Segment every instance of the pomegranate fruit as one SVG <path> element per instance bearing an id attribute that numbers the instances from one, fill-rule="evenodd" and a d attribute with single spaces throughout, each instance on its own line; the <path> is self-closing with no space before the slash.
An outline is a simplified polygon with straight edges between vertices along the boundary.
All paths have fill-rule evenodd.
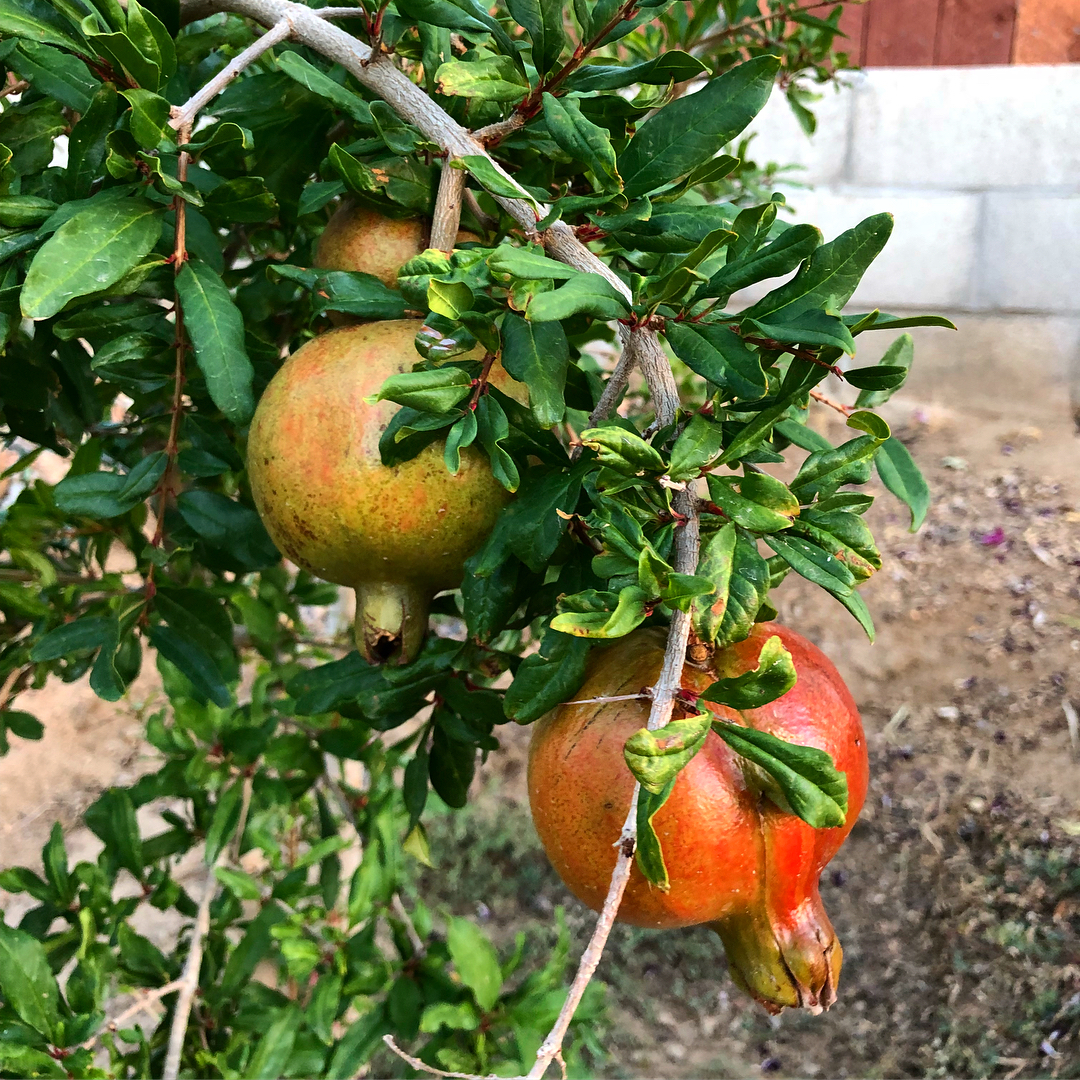
<path id="1" fill-rule="evenodd" d="M 819 831 L 765 798 L 752 767 L 710 731 L 701 750 L 680 773 L 668 800 L 653 819 L 671 882 L 667 892 L 650 885 L 635 865 L 617 919 L 639 926 L 661 928 L 711 924 L 724 942 L 734 980 L 772 1012 L 789 1005 L 819 1011 L 834 1001 L 842 953 L 818 893 L 818 876 L 848 835 L 863 805 L 868 779 L 867 751 L 857 708 L 833 665 L 814 645 L 781 624 L 763 623 L 744 641 L 716 653 L 714 674 L 688 665 L 683 669 L 682 688 L 700 694 L 719 676 L 728 677 L 756 668 L 762 644 L 776 634 L 790 652 L 799 678 L 792 690 L 768 705 L 741 713 L 703 701 L 716 715 L 829 753 L 848 782 L 848 810 L 844 826 Z M 646 725 L 649 707 L 645 700 L 562 705 L 537 722 L 529 749 L 528 786 L 533 818 L 545 850 L 563 881 L 577 897 L 596 911 L 602 907 L 616 859 L 616 843 L 629 807 L 635 781 L 622 756 L 626 739 Z M 654 683 L 662 666 L 665 633 L 651 629 L 636 632 L 609 648 L 594 651 L 586 681 L 576 696 L 582 699 L 633 694 Z"/>
<path id="2" fill-rule="evenodd" d="M 451 475 L 444 464 L 442 440 L 427 446 L 417 457 L 393 467 L 383 466 L 377 444 L 399 406 L 389 401 L 365 404 L 390 375 L 410 371 L 419 359 L 413 341 L 421 322 L 407 319 L 362 324 L 329 331 L 305 344 L 277 371 L 260 400 L 251 424 L 248 446 L 248 468 L 255 504 L 275 544 L 289 559 L 323 579 L 354 588 L 357 595 L 356 646 L 371 663 L 408 663 L 416 654 L 426 632 L 429 605 L 434 593 L 460 585 L 463 562 L 485 539 L 510 496 L 492 475 L 487 457 L 473 446 L 461 452 L 459 473 Z M 491 380 L 503 386 L 512 382 L 498 363 L 492 367 Z"/>
<path id="3" fill-rule="evenodd" d="M 366 208 L 346 202 L 334 213 L 317 242 L 313 264 L 320 269 L 366 272 L 378 278 L 389 287 L 396 287 L 398 271 L 405 263 L 428 248 L 431 227 L 430 222 L 420 217 L 393 219 Z M 456 237 L 459 243 L 479 240 L 476 234 L 460 230 Z"/>

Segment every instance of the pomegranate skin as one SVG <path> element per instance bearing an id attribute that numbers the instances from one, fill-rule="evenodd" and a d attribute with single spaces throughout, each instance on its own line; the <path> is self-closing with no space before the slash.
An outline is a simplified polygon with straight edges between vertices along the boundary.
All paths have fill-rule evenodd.
<path id="1" fill-rule="evenodd" d="M 363 207 L 346 202 L 335 211 L 317 242 L 314 257 L 314 265 L 321 269 L 365 272 L 374 275 L 389 287 L 396 287 L 398 271 L 407 262 L 427 249 L 430 238 L 431 222 L 419 217 L 393 219 Z M 469 231 L 458 231 L 457 243 L 479 241 L 479 237 Z"/>
<path id="2" fill-rule="evenodd" d="M 721 706 L 707 705 L 715 714 L 830 753 L 849 783 L 849 806 L 843 827 L 818 831 L 762 797 L 753 771 L 711 731 L 702 749 L 679 776 L 668 801 L 654 818 L 671 884 L 666 893 L 648 884 L 635 865 L 617 918 L 621 921 L 656 929 L 710 923 L 723 939 L 735 981 L 772 1011 L 787 1006 L 819 1010 L 834 1001 L 842 953 L 817 892 L 819 873 L 847 837 L 862 807 L 869 777 L 865 741 L 856 706 L 832 664 L 815 646 L 784 626 L 768 623 L 757 625 L 748 639 L 716 656 L 717 676 L 728 677 L 756 667 L 762 644 L 776 634 L 790 651 L 799 677 L 793 690 L 768 706 L 740 714 Z M 596 911 L 602 906 L 616 858 L 614 845 L 629 807 L 634 782 L 621 753 L 626 739 L 647 723 L 648 702 L 641 700 L 561 706 L 538 721 L 530 748 L 528 783 L 534 822 L 552 864 L 573 893 Z M 654 683 L 662 663 L 665 634 L 647 629 L 595 654 L 579 699 L 635 693 Z M 682 688 L 700 693 L 715 676 L 686 665 Z"/>
<path id="3" fill-rule="evenodd" d="M 304 344 L 276 373 L 259 402 L 249 433 L 248 467 L 255 504 L 274 542 L 289 559 L 322 578 L 358 590 L 357 646 L 371 662 L 410 661 L 425 635 L 430 597 L 460 584 L 463 562 L 484 540 L 510 496 L 492 475 L 486 455 L 471 447 L 462 452 L 460 472 L 451 476 L 443 461 L 443 441 L 432 443 L 412 460 L 390 468 L 382 465 L 377 443 L 399 406 L 391 402 L 364 404 L 390 375 L 411 370 L 419 358 L 413 343 L 419 321 L 394 320 L 334 329 Z"/>

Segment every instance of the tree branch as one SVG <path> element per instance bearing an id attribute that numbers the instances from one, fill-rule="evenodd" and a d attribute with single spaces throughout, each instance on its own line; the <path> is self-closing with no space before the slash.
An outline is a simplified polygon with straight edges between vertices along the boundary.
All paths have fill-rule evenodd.
<path id="1" fill-rule="evenodd" d="M 441 173 L 432 224 L 429 247 L 449 254 L 454 249 L 459 228 L 466 177 L 465 170 L 453 167 L 449 157 L 444 163 Z"/>
<path id="2" fill-rule="evenodd" d="M 185 127 L 190 128 L 199 112 L 205 107 L 234 79 L 260 56 L 277 44 L 289 37 L 293 29 L 287 16 L 274 25 L 261 37 L 235 57 L 231 62 L 181 106 L 175 109 L 169 122 L 170 126 L 179 131 Z"/>
<path id="3" fill-rule="evenodd" d="M 204 944 L 210 928 L 210 908 L 218 887 L 216 869 L 228 861 L 231 845 L 226 843 L 208 870 L 204 891 L 197 913 L 188 954 L 181 977 L 178 997 L 171 1026 L 162 1080 L 177 1080 L 179 1074 L 182 1052 L 194 997 L 198 987 Z M 237 848 L 242 840 L 252 793 L 253 779 L 248 775 L 243 781 L 241 809 L 234 837 Z"/>

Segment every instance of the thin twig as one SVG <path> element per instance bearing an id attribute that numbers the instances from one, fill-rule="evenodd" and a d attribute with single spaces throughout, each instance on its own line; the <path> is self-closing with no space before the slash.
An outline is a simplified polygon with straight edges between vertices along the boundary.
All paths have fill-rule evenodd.
<path id="1" fill-rule="evenodd" d="M 199 112 L 211 102 L 225 87 L 260 56 L 290 35 L 293 26 L 286 16 L 270 28 L 256 41 L 232 60 L 214 77 L 181 106 L 174 109 L 169 124 L 180 133 L 186 126 L 189 130 Z M 181 144 L 190 141 L 190 129 L 185 136 L 181 134 Z"/>
<path id="2" fill-rule="evenodd" d="M 210 908 L 218 889 L 217 869 L 228 861 L 231 844 L 225 844 L 208 870 L 204 891 L 198 909 L 188 953 L 180 981 L 179 994 L 170 1031 L 163 1080 L 178 1080 L 182 1052 L 194 997 L 198 987 L 204 944 L 210 928 Z M 235 834 L 237 847 L 242 839 L 251 798 L 253 779 L 249 776 L 243 779 L 241 810 Z"/>
<path id="3" fill-rule="evenodd" d="M 591 939 L 582 957 L 565 1003 L 551 1031 L 539 1049 L 536 1062 L 528 1074 L 528 1080 L 539 1080 L 559 1053 L 575 1012 L 599 964 L 632 871 L 637 839 L 637 807 L 641 785 L 635 784 L 628 813 L 617 843 L 618 854 L 606 898 Z M 652 690 L 652 702 L 647 727 L 654 731 L 665 726 L 670 720 L 676 696 L 680 689 L 690 630 L 690 614 L 676 610 L 672 618 L 661 672 Z M 689 492 L 678 492 L 673 498 L 673 508 L 687 521 L 676 533 L 673 565 L 677 572 L 691 574 L 696 570 L 700 546 L 699 523 L 696 502 Z"/>
<path id="4" fill-rule="evenodd" d="M 460 225 L 460 221 L 466 177 L 465 170 L 453 167 L 449 158 L 444 162 L 440 178 L 433 217 L 429 247 L 448 254 L 453 251 Z"/>
<path id="5" fill-rule="evenodd" d="M 174 980 L 160 987 L 142 991 L 137 1001 L 113 1019 L 107 1021 L 97 1033 L 81 1045 L 83 1049 L 92 1049 L 105 1032 L 116 1032 L 126 1023 L 141 1012 L 158 1002 L 162 998 L 180 989 L 182 985 L 182 980 Z"/>
<path id="6" fill-rule="evenodd" d="M 809 392 L 811 398 L 835 410 L 845 417 L 849 417 L 856 410 L 854 406 L 850 406 L 837 402 L 815 389 L 811 389 Z"/>
<path id="7" fill-rule="evenodd" d="M 383 1035 L 383 1042 L 392 1052 L 415 1069 L 438 1077 L 451 1078 L 455 1080 L 489 1080 L 496 1075 L 491 1073 L 484 1076 L 461 1072 L 445 1071 L 429 1065 L 419 1059 L 408 1054 L 397 1045 L 392 1035 Z M 511 1078 L 511 1080 L 521 1080 L 521 1078 Z"/>

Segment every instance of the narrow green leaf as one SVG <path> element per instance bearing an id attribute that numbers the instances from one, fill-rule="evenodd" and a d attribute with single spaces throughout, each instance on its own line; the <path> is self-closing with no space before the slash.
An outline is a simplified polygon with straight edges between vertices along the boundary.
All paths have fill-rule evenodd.
<path id="1" fill-rule="evenodd" d="M 657 794 L 643 790 L 640 794 L 637 807 L 637 843 L 635 853 L 637 866 L 648 881 L 662 891 L 668 891 L 671 886 L 660 843 L 653 824 L 654 817 L 667 801 L 675 785 L 677 776 L 671 779 Z"/>
<path id="2" fill-rule="evenodd" d="M 914 359 L 914 341 L 910 334 L 904 333 L 892 342 L 879 362 L 878 370 L 901 373 L 898 378 L 890 378 L 886 386 L 868 386 L 861 390 L 856 402 L 859 408 L 874 408 L 884 404 L 903 383 Z M 850 379 L 854 372 L 847 372 L 846 376 L 853 385 L 860 386 L 860 382 Z M 868 374 L 876 370 L 873 368 L 861 369 Z"/>
<path id="3" fill-rule="evenodd" d="M 280 1014 L 260 1035 L 256 1042 L 254 1051 L 243 1074 L 245 1080 L 265 1080 L 265 1078 L 282 1076 L 293 1049 L 303 1018 L 303 1012 L 295 1005 L 288 1005 Z"/>
<path id="4" fill-rule="evenodd" d="M 793 270 L 822 243 L 822 235 L 816 227 L 800 223 L 787 229 L 774 240 L 761 249 L 730 260 L 710 279 L 707 290 L 702 290 L 702 295 L 725 296 L 763 280 L 784 275 Z"/>
<path id="5" fill-rule="evenodd" d="M 886 440 L 879 449 L 875 458 L 875 464 L 881 479 L 887 489 L 904 503 L 911 511 L 910 532 L 916 532 L 924 522 L 931 503 L 930 489 L 922 473 L 904 444 L 894 436 Z"/>
<path id="6" fill-rule="evenodd" d="M 233 423 L 241 424 L 250 419 L 254 406 L 252 387 L 253 371 L 246 349 L 243 320 L 224 283 L 215 271 L 203 262 L 186 262 L 176 280 L 176 286 L 183 311 L 185 327 L 191 339 L 197 363 L 206 380 L 208 391 L 215 404 Z"/>
<path id="7" fill-rule="evenodd" d="M 613 90 L 639 83 L 649 85 L 664 85 L 689 81 L 706 71 L 705 64 L 689 54 L 678 50 L 670 50 L 655 58 L 636 64 L 628 65 L 621 61 L 604 58 L 599 58 L 580 67 L 568 77 L 564 84 L 567 90 L 582 93 Z M 549 0 L 553 7 L 555 0 Z"/>
<path id="8" fill-rule="evenodd" d="M 151 644 L 190 681 L 197 694 L 224 709 L 232 705 L 232 696 L 214 660 L 198 641 L 186 636 L 167 626 L 159 625 L 149 628 L 148 635 Z"/>
<path id="9" fill-rule="evenodd" d="M 100 648 L 107 638 L 110 619 L 98 616 L 86 616 L 55 628 L 45 635 L 31 650 L 30 659 L 35 662 L 43 662 L 59 659 L 77 652 Z"/>
<path id="10" fill-rule="evenodd" d="M 719 457 L 722 451 L 723 430 L 721 425 L 699 414 L 695 414 L 679 436 L 671 450 L 668 474 L 673 481 L 686 481 L 695 479 Z"/>
<path id="11" fill-rule="evenodd" d="M 508 718 L 523 724 L 532 722 L 560 703 L 571 699 L 584 680 L 590 644 L 587 640 L 548 629 L 545 633 L 538 652 L 525 657 L 504 697 L 504 710 Z"/>
<path id="12" fill-rule="evenodd" d="M 511 15 L 528 33 L 532 44 L 532 62 L 538 73 L 544 75 L 555 67 L 565 45 L 565 33 L 563 23 L 563 0 L 507 0 L 507 7 Z"/>
<path id="13" fill-rule="evenodd" d="M 576 162 L 582 163 L 592 171 L 602 191 L 616 192 L 622 189 L 622 181 L 617 169 L 615 152 L 607 130 L 595 124 L 583 115 L 579 103 L 570 97 L 561 101 L 549 93 L 543 93 L 543 113 L 548 130 L 555 142 Z"/>
<path id="14" fill-rule="evenodd" d="M 681 360 L 696 373 L 734 396 L 749 401 L 761 399 L 768 391 L 768 381 L 762 370 L 760 357 L 745 344 L 739 336 L 726 326 L 694 324 L 668 319 L 665 325 L 664 333 L 672 349 Z"/>
<path id="15" fill-rule="evenodd" d="M 274 61 L 280 70 L 309 90 L 328 100 L 362 126 L 374 127 L 374 122 L 370 108 L 366 101 L 357 94 L 347 89 L 305 60 L 298 53 L 291 51 L 278 52 Z"/>

